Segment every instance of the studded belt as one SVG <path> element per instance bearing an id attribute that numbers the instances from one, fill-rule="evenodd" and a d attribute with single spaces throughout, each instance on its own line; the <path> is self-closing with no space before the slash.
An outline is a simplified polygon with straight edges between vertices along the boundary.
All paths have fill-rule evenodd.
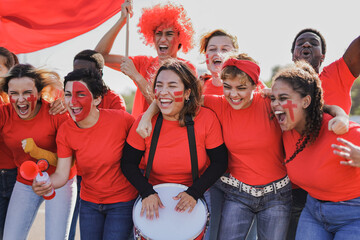
<path id="1" fill-rule="evenodd" d="M 248 185 L 238 180 L 230 175 L 230 177 L 223 176 L 219 179 L 223 182 L 236 188 L 239 188 L 240 193 L 242 191 L 247 193 L 255 197 L 261 197 L 268 193 L 275 191 L 280 189 L 286 186 L 290 181 L 288 176 L 287 176 L 280 180 L 276 182 L 274 182 L 263 187 L 258 187 L 250 185 Z"/>

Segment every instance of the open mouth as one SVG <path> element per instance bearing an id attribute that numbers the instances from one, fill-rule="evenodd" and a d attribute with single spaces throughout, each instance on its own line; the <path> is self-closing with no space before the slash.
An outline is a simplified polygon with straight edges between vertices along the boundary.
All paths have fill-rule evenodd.
<path id="1" fill-rule="evenodd" d="M 159 45 L 159 49 L 161 53 L 165 53 L 168 49 L 168 46 L 164 45 Z"/>
<path id="2" fill-rule="evenodd" d="M 241 104 L 243 100 L 244 99 L 234 99 L 230 98 L 232 104 L 237 105 Z"/>
<path id="3" fill-rule="evenodd" d="M 159 99 L 159 104 L 160 102 L 161 107 L 167 107 L 171 105 L 173 101 L 170 99 Z"/>
<path id="4" fill-rule="evenodd" d="M 73 114 L 76 115 L 80 114 L 82 110 L 82 108 L 78 107 L 74 107 L 70 108 Z"/>
<path id="5" fill-rule="evenodd" d="M 306 48 L 307 49 L 302 50 L 302 52 L 301 52 L 304 57 L 310 57 L 311 55 L 311 50 L 310 50 Z"/>
<path id="6" fill-rule="evenodd" d="M 279 123 L 282 124 L 280 123 L 284 123 L 286 117 L 286 113 L 283 111 L 275 111 L 274 113 L 276 117 L 277 118 Z"/>
<path id="7" fill-rule="evenodd" d="M 28 113 L 29 109 L 29 105 L 25 104 L 19 104 L 21 105 L 17 105 L 17 109 L 18 108 L 21 115 L 26 115 Z"/>
<path id="8" fill-rule="evenodd" d="M 215 67 L 221 67 L 223 62 L 220 60 L 214 60 L 213 63 Z"/>

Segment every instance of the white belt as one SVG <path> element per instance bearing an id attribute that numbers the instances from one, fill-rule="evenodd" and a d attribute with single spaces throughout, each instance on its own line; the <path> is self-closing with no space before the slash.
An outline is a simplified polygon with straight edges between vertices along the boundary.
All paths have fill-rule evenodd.
<path id="1" fill-rule="evenodd" d="M 275 191 L 280 189 L 286 186 L 290 181 L 288 176 L 284 177 L 284 178 L 277 182 L 274 182 L 264 187 L 259 187 L 248 185 L 238 180 L 230 175 L 230 177 L 223 176 L 219 179 L 223 182 L 232 186 L 239 189 L 240 193 L 242 191 L 247 193 L 255 197 L 259 197 L 263 196 L 268 193 Z"/>

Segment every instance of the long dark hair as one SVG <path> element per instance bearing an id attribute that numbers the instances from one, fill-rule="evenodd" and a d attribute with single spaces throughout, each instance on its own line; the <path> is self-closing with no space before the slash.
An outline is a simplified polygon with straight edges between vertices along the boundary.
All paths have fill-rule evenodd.
<path id="1" fill-rule="evenodd" d="M 180 78 L 184 85 L 184 92 L 189 89 L 191 90 L 190 94 L 189 99 L 184 105 L 182 109 L 179 114 L 179 122 L 181 126 L 185 126 L 185 115 L 190 114 L 191 116 L 195 116 L 200 106 L 201 97 L 202 91 L 200 81 L 196 77 L 193 72 L 186 63 L 180 60 L 174 59 L 170 59 L 165 61 L 156 73 L 155 78 L 153 85 L 153 91 L 154 91 L 159 73 L 165 70 L 170 70 L 177 74 Z"/>
<path id="2" fill-rule="evenodd" d="M 296 149 L 294 153 L 285 161 L 285 165 L 286 164 L 293 160 L 306 146 L 306 145 L 314 142 L 318 136 L 321 127 L 323 116 L 323 94 L 320 80 L 317 73 L 315 71 L 309 64 L 304 61 L 300 61 L 292 66 L 279 71 L 273 78 L 273 83 L 277 81 L 282 81 L 286 83 L 291 86 L 293 90 L 301 95 L 302 98 L 308 95 L 311 97 L 311 102 L 309 106 L 305 109 L 306 113 L 306 122 L 304 131 L 301 133 L 301 137 L 296 144 Z"/>

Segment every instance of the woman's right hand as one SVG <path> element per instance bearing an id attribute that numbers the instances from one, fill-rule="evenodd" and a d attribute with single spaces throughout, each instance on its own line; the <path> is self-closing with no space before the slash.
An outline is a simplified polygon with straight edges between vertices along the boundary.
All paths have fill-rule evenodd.
<path id="1" fill-rule="evenodd" d="M 159 197 L 158 194 L 152 194 L 142 200 L 142 208 L 140 214 L 142 216 L 143 216 L 145 211 L 146 213 L 146 218 L 152 220 L 155 213 L 156 218 L 159 218 L 159 209 L 157 208 L 164 208 L 164 206 Z"/>
<path id="2" fill-rule="evenodd" d="M 123 4 L 121 6 L 121 17 L 126 18 L 128 12 L 129 13 L 131 18 L 133 15 L 133 5 L 132 0 L 125 0 Z"/>
<path id="3" fill-rule="evenodd" d="M 35 193 L 39 196 L 42 196 L 47 194 L 51 192 L 53 188 L 51 182 L 46 184 L 46 182 L 38 182 L 34 179 L 33 181 L 32 188 Z"/>

